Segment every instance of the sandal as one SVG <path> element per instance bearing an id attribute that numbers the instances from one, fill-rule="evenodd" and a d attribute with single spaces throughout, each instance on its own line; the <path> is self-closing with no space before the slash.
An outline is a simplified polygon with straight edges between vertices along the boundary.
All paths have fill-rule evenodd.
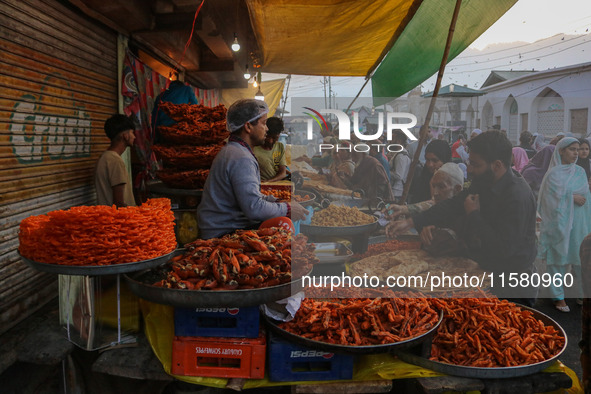
<path id="1" fill-rule="evenodd" d="M 570 312 L 570 309 L 568 305 L 562 306 L 555 305 L 555 307 L 558 311 L 568 313 L 566 312 Z"/>

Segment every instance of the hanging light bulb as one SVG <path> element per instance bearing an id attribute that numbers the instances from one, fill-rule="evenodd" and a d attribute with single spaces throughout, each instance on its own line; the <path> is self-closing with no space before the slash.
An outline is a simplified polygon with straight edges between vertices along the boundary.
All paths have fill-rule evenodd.
<path id="1" fill-rule="evenodd" d="M 249 79 L 251 78 L 251 75 L 247 64 L 245 67 L 244 78 L 248 80 Z"/>
<path id="2" fill-rule="evenodd" d="M 264 96 L 261 90 L 260 85 L 262 78 L 262 77 L 260 70 L 257 74 L 256 79 L 258 82 L 258 90 L 256 94 L 255 95 L 255 99 L 259 100 L 264 101 Z"/>
<path id="3" fill-rule="evenodd" d="M 257 101 L 258 100 L 264 101 L 264 96 L 260 88 L 260 85 L 257 92 L 254 97 Z"/>
<path id="4" fill-rule="evenodd" d="M 234 40 L 231 46 L 231 49 L 235 52 L 239 51 L 240 49 L 240 45 L 238 41 L 237 35 L 238 34 L 234 33 Z"/>
<path id="5" fill-rule="evenodd" d="M 256 88 L 258 87 L 257 77 L 255 75 L 254 80 L 253 87 Z"/>

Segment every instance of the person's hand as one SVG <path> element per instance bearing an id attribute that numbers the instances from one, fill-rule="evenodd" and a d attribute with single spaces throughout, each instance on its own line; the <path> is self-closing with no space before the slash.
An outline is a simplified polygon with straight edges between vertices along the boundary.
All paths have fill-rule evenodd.
<path id="1" fill-rule="evenodd" d="M 574 203 L 578 206 L 582 206 L 586 203 L 586 199 L 584 196 L 576 194 L 574 194 L 573 197 Z"/>
<path id="2" fill-rule="evenodd" d="M 432 232 L 435 228 L 435 226 L 431 225 L 429 226 L 424 226 L 420 234 L 420 238 L 423 245 L 427 246 L 431 245 L 433 238 Z"/>
<path id="3" fill-rule="evenodd" d="M 414 227 L 414 223 L 412 218 L 398 221 L 393 221 L 388 224 L 386 228 L 386 234 L 388 238 L 393 238 L 397 235 L 404 232 L 409 230 Z"/>
<path id="4" fill-rule="evenodd" d="M 300 156 L 302 157 L 295 158 L 294 161 L 299 162 L 306 162 L 307 164 L 311 164 L 312 162 L 312 161 L 309 157 L 305 156 Z"/>
<path id="5" fill-rule="evenodd" d="M 306 218 L 306 215 L 310 212 L 298 203 L 294 201 L 295 202 L 291 202 L 291 218 L 293 221 L 302 220 Z"/>
<path id="6" fill-rule="evenodd" d="M 475 194 L 469 194 L 466 198 L 464 202 L 464 206 L 465 212 L 467 215 L 474 211 L 476 211 L 480 210 L 479 195 Z"/>
<path id="7" fill-rule="evenodd" d="M 408 207 L 404 205 L 391 204 L 385 208 L 381 211 L 388 220 L 393 220 L 399 217 L 399 216 L 408 214 Z"/>

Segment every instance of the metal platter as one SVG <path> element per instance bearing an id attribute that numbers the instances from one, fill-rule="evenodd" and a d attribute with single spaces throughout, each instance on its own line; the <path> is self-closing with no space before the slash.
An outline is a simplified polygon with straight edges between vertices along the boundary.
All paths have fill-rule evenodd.
<path id="1" fill-rule="evenodd" d="M 392 352 L 397 349 L 404 349 L 413 348 L 425 345 L 431 348 L 431 341 L 433 336 L 441 323 L 443 319 L 443 313 L 441 310 L 437 324 L 432 329 L 425 333 L 416 337 L 403 341 L 394 343 L 368 346 L 363 346 L 341 345 L 318 341 L 305 338 L 285 330 L 279 327 L 277 322 L 267 316 L 264 316 L 266 325 L 269 330 L 287 340 L 309 348 L 344 354 L 372 354 Z"/>
<path id="2" fill-rule="evenodd" d="M 300 226 L 301 232 L 309 236 L 316 236 L 320 237 L 333 236 L 353 236 L 358 235 L 369 234 L 375 231 L 378 226 L 378 222 L 374 221 L 373 223 L 365 224 L 365 225 L 341 227 L 317 226 L 302 224 Z"/>
<path id="3" fill-rule="evenodd" d="M 353 253 L 348 247 L 343 244 L 339 242 L 333 242 L 331 243 L 315 243 L 315 254 L 319 261 L 317 264 L 327 264 L 344 263 L 348 262 L 353 255 Z"/>
<path id="4" fill-rule="evenodd" d="M 566 348 L 568 343 L 567 337 L 565 331 L 556 321 L 544 314 L 532 308 L 516 304 L 525 310 L 531 311 L 536 319 L 540 320 L 546 325 L 552 326 L 564 336 L 565 342 L 563 349 L 553 357 L 547 360 L 533 364 L 513 367 L 501 367 L 491 368 L 460 366 L 435 361 L 406 352 L 396 352 L 397 356 L 402 360 L 408 363 L 420 366 L 431 370 L 450 375 L 471 378 L 491 379 L 520 377 L 536 373 L 542 371 L 556 361 Z"/>
<path id="5" fill-rule="evenodd" d="M 301 278 L 294 279 L 290 282 L 276 286 L 254 289 L 220 290 L 193 290 L 171 289 L 155 286 L 144 282 L 149 276 L 154 275 L 154 271 L 146 270 L 123 276 L 127 281 L 132 292 L 141 298 L 157 303 L 169 305 L 177 307 L 239 307 L 256 306 L 292 296 L 292 286 L 300 287 Z"/>
<path id="6" fill-rule="evenodd" d="M 167 186 L 161 181 L 154 182 L 147 183 L 147 188 L 150 193 L 166 196 L 186 196 L 201 197 L 203 193 L 203 189 L 179 189 L 171 188 Z"/>
<path id="7" fill-rule="evenodd" d="M 300 205 L 304 206 L 308 206 L 312 205 L 315 201 L 316 200 L 316 196 L 314 193 L 307 193 L 301 192 L 297 193 L 293 193 L 301 196 L 307 195 L 312 198 L 302 201 L 297 201 Z M 293 198 L 292 201 L 295 201 Z"/>
<path id="8" fill-rule="evenodd" d="M 155 267 L 169 260 L 175 252 L 174 251 L 162 256 L 151 259 L 135 262 L 98 266 L 79 266 L 52 264 L 33 261 L 19 254 L 19 255 L 26 264 L 35 269 L 44 272 L 66 275 L 75 275 L 90 276 L 107 275 L 127 273 Z"/>

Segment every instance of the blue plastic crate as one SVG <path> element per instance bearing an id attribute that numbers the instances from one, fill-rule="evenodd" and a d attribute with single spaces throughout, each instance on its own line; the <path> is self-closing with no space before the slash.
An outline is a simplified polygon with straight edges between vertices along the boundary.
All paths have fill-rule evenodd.
<path id="1" fill-rule="evenodd" d="M 269 339 L 267 344 L 268 374 L 270 381 L 286 382 L 287 381 L 312 381 L 341 380 L 352 379 L 354 362 L 354 356 L 332 353 L 304 347 L 290 343 L 269 333 Z"/>
<path id="2" fill-rule="evenodd" d="M 174 314 L 175 332 L 175 336 L 188 337 L 233 337 L 256 338 L 259 336 L 259 309 L 257 305 L 252 307 L 234 308 L 175 308 Z"/>

